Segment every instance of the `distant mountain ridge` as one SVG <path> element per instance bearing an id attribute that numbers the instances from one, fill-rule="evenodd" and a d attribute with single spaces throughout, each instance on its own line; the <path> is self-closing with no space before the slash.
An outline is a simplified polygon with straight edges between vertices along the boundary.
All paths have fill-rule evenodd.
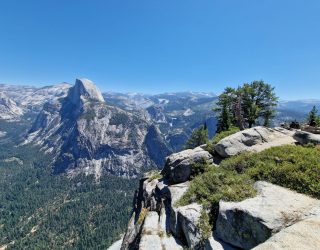
<path id="1" fill-rule="evenodd" d="M 165 157 L 170 152 L 175 152 L 183 149 L 186 141 L 194 128 L 206 123 L 210 138 L 214 135 L 217 123 L 213 109 L 217 100 L 217 95 L 210 93 L 182 92 L 151 95 L 138 93 L 119 93 L 111 92 L 101 93 L 89 79 L 78 79 L 74 86 L 66 83 L 39 88 L 27 86 L 0 85 L 1 100 L 0 105 L 1 115 L 0 119 L 7 120 L 18 119 L 29 112 L 38 115 L 26 138 L 25 143 L 36 143 L 41 145 L 46 152 L 54 152 L 56 156 L 54 160 L 57 172 L 67 171 L 71 174 L 83 172 L 93 174 L 98 177 L 105 171 L 118 175 L 135 176 L 141 171 L 142 166 L 158 167 L 162 165 Z M 285 121 L 296 120 L 303 121 L 313 105 L 320 106 L 320 100 L 303 100 L 301 101 L 279 101 L 277 115 L 273 122 L 277 125 Z M 155 154 L 153 148 L 157 148 L 161 154 Z"/>
<path id="2" fill-rule="evenodd" d="M 41 88 L 29 86 L 24 86 L 12 85 L 0 84 L 0 93 L 4 96 L 13 100 L 16 104 L 22 111 L 19 115 L 20 116 L 28 112 L 39 112 L 42 108 L 45 103 L 49 101 L 53 101 L 66 96 L 67 92 L 71 85 L 67 83 L 63 83 L 55 85 L 42 87 Z"/>

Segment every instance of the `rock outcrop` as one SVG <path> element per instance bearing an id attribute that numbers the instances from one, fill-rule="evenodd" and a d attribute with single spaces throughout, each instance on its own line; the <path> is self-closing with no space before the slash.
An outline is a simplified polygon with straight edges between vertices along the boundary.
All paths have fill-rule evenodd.
<path id="1" fill-rule="evenodd" d="M 134 203 L 134 210 L 124 237 L 121 249 L 162 249 L 181 249 L 185 248 L 198 249 L 204 249 L 205 245 L 207 250 L 214 246 L 222 246 L 220 242 L 213 238 L 209 241 L 204 240 L 202 229 L 199 227 L 200 219 L 203 207 L 196 203 L 185 206 L 178 206 L 177 202 L 188 189 L 192 171 L 193 164 L 201 161 L 203 164 L 203 158 L 208 161 L 212 161 L 212 156 L 206 151 L 200 147 L 193 150 L 186 150 L 178 154 L 173 154 L 167 158 L 167 161 L 163 171 L 166 175 L 159 178 L 154 178 L 154 175 L 158 177 L 159 173 L 153 173 L 146 174 L 140 181 L 139 190 L 135 193 L 137 194 Z M 178 175 L 170 173 L 173 171 L 188 172 L 189 174 L 184 175 L 183 179 L 176 179 L 171 177 Z"/>
<path id="2" fill-rule="evenodd" d="M 181 206 L 179 200 L 186 192 L 191 182 L 194 164 L 206 161 L 211 162 L 210 167 L 220 167 L 212 163 L 216 158 L 206 151 L 206 147 L 199 147 L 192 150 L 186 150 L 169 156 L 162 172 L 163 176 L 159 178 L 159 173 L 154 173 L 147 175 L 141 180 L 134 204 L 134 209 L 121 249 L 179 249 L 183 248 L 211 250 L 255 249 L 318 249 L 319 245 L 318 235 L 320 228 L 320 201 L 303 194 L 260 180 L 253 185 L 257 192 L 255 197 L 238 202 L 229 202 L 220 200 L 219 207 L 213 207 L 211 211 L 203 210 L 204 206 L 194 202 L 188 205 Z M 277 145 L 290 144 L 298 142 L 293 137 L 294 131 L 257 127 L 226 138 L 221 141 L 229 147 L 223 147 L 228 155 L 236 154 L 247 150 L 256 152 Z M 210 225 L 204 225 L 204 213 L 212 213 L 211 236 L 210 233 Z M 172 243 L 169 247 L 163 243 L 166 239 Z"/>
<path id="3" fill-rule="evenodd" d="M 228 202 L 220 201 L 219 208 L 219 214 L 216 225 L 217 234 L 219 238 L 235 246 L 245 249 L 250 249 L 265 241 L 276 233 L 300 220 L 320 214 L 320 201 L 278 186 L 264 182 L 258 182 L 254 185 L 258 192 L 257 196 L 253 198 L 247 199 L 241 202 Z"/>
<path id="4" fill-rule="evenodd" d="M 178 208 L 178 221 L 181 221 L 181 229 L 183 233 L 183 234 L 186 238 L 187 244 L 193 249 L 195 249 L 200 248 L 202 237 L 201 239 L 202 235 L 200 228 L 199 227 L 199 221 L 201 213 L 202 207 L 202 206 L 196 203 L 194 203 L 189 205 L 181 207 Z"/>
<path id="5" fill-rule="evenodd" d="M 77 105 L 84 99 L 91 100 L 91 101 L 104 102 L 104 99 L 100 91 L 93 82 L 87 79 L 76 79 L 75 86 L 70 89 L 69 96 L 70 101 L 74 104 Z"/>
<path id="6" fill-rule="evenodd" d="M 320 232 L 320 217 L 316 217 L 308 219 L 299 222 L 289 227 L 284 229 L 280 232 L 276 234 L 264 243 L 254 248 L 254 250 L 280 250 L 284 249 L 297 250 L 311 250 L 320 249 L 320 242 L 319 238 Z"/>
<path id="7" fill-rule="evenodd" d="M 192 173 L 192 166 L 198 163 L 202 163 L 206 160 L 209 164 L 213 162 L 213 158 L 211 154 L 200 147 L 193 149 L 188 149 L 171 155 L 167 158 L 166 163 L 162 171 L 163 175 L 168 178 L 171 183 L 179 183 L 187 181 Z"/>
<path id="8" fill-rule="evenodd" d="M 271 147 L 275 146 L 279 146 L 289 144 L 294 144 L 297 142 L 293 137 L 294 132 L 285 129 L 279 128 L 273 129 L 259 126 L 253 128 L 244 130 L 227 137 L 218 142 L 215 146 L 215 151 L 222 157 L 228 157 L 233 156 L 245 151 L 255 152 L 259 152 Z"/>
<path id="9" fill-rule="evenodd" d="M 295 137 L 293 138 L 299 142 L 299 143 L 303 145 L 310 144 L 316 144 L 316 145 L 320 144 L 320 135 L 318 134 L 314 134 L 309 132 L 303 131 L 296 131 L 293 137 Z"/>

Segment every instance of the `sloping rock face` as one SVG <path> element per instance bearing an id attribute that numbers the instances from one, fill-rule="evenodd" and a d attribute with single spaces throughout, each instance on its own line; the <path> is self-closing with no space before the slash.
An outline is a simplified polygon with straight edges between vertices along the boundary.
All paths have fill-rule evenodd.
<path id="1" fill-rule="evenodd" d="M 83 99 L 90 98 L 88 99 L 94 100 L 100 102 L 104 102 L 104 99 L 100 91 L 95 85 L 93 82 L 87 79 L 76 79 L 75 85 L 74 86 L 69 93 L 69 97 L 71 102 L 76 105 Z"/>
<path id="2" fill-rule="evenodd" d="M 181 221 L 181 226 L 183 233 L 185 236 L 188 244 L 192 249 L 196 249 L 200 248 L 201 240 L 202 235 L 199 226 L 199 221 L 201 213 L 202 207 L 202 206 L 196 203 L 194 203 L 189 205 L 181 207 L 178 208 L 178 221 Z"/>
<path id="3" fill-rule="evenodd" d="M 134 203 L 134 210 L 126 233 L 122 245 L 122 250 L 129 249 L 181 249 L 188 247 L 195 249 L 200 249 L 202 233 L 198 226 L 198 222 L 202 207 L 196 203 L 183 207 L 176 207 L 175 204 L 187 190 L 189 182 L 175 184 L 171 184 L 166 178 L 154 179 L 145 178 L 140 181 L 140 187 Z"/>
<path id="4" fill-rule="evenodd" d="M 175 234 L 169 235 L 171 225 L 170 222 L 170 214 L 173 208 L 172 201 L 175 201 L 180 198 L 187 189 L 188 185 L 178 184 L 178 187 L 173 187 L 166 185 L 167 182 L 162 179 L 156 179 L 152 180 L 148 177 L 144 177 L 140 181 L 139 189 L 136 193 L 134 204 L 134 210 L 122 243 L 121 249 L 165 249 L 169 250 L 174 249 L 183 249 L 183 244 Z"/>
<path id="5" fill-rule="evenodd" d="M 287 228 L 276 234 L 264 243 L 254 248 L 254 250 L 280 250 L 284 249 L 297 250 L 311 250 L 320 249 L 320 242 L 319 238 L 320 232 L 320 217 L 315 217 L 301 221 Z"/>
<path id="6" fill-rule="evenodd" d="M 12 120 L 16 119 L 23 114 L 23 110 L 19 107 L 17 105 L 14 101 L 5 95 L 4 93 L 0 92 L 0 119 L 11 120 Z"/>
<path id="7" fill-rule="evenodd" d="M 118 176 L 136 176 L 143 167 L 154 167 L 161 166 L 163 162 L 158 159 L 152 148 L 156 150 L 162 147 L 162 157 L 170 153 L 157 129 L 137 115 L 106 104 L 99 90 L 95 87 L 91 81 L 85 79 L 83 80 L 77 80 L 75 85 L 69 90 L 69 94 L 65 97 L 56 102 L 46 104 L 34 123 L 26 139 L 25 143 L 33 142 L 41 145 L 43 150 L 51 153 L 55 156 L 54 161 L 55 170 L 57 173 L 66 171 L 71 176 L 81 173 L 94 174 L 97 180 L 104 172 L 108 172 Z"/>
<path id="8" fill-rule="evenodd" d="M 294 139 L 298 141 L 299 143 L 303 145 L 310 144 L 316 144 L 316 145 L 320 144 L 320 135 L 318 134 L 314 134 L 309 132 L 303 131 L 296 131 L 294 135 Z"/>
<path id="9" fill-rule="evenodd" d="M 200 147 L 193 149 L 188 149 L 171 155 L 167 158 L 165 166 L 161 173 L 168 178 L 171 183 L 181 183 L 187 181 L 192 173 L 192 166 L 198 163 L 202 163 L 206 160 L 209 164 L 213 162 L 213 158 L 211 154 Z"/>
<path id="10" fill-rule="evenodd" d="M 256 182 L 255 187 L 259 193 L 256 197 L 239 202 L 228 202 L 220 201 L 218 218 L 216 224 L 216 229 L 218 237 L 224 241 L 241 248 L 250 249 L 265 241 L 274 234 L 298 221 L 320 214 L 320 201 L 278 186 L 264 182 Z"/>
<path id="11" fill-rule="evenodd" d="M 228 157 L 233 156 L 245 151 L 259 152 L 271 147 L 284 145 L 289 144 L 294 144 L 297 142 L 293 137 L 294 132 L 285 129 L 279 128 L 273 129 L 259 126 L 253 128 L 244 130 L 236 133 L 225 138 L 218 142 L 215 146 L 215 151 L 222 157 Z"/>
<path id="12" fill-rule="evenodd" d="M 211 237 L 207 240 L 205 245 L 204 248 L 206 250 L 235 250 L 239 248 L 236 248 L 227 243 L 224 242 L 216 236 L 216 233 L 213 233 Z"/>
<path id="13" fill-rule="evenodd" d="M 133 213 L 123 240 L 121 249 L 183 249 L 187 248 L 196 249 L 216 249 L 218 245 L 221 249 L 228 246 L 233 249 L 230 245 L 219 240 L 215 237 L 205 241 L 202 230 L 199 226 L 203 207 L 196 203 L 185 206 L 178 206 L 177 202 L 185 193 L 189 186 L 190 175 L 185 177 L 185 182 L 178 183 L 168 175 L 160 178 L 154 178 L 160 174 L 152 172 L 146 173 L 140 181 L 139 189 L 136 193 Z M 180 154 L 174 154 L 168 157 L 168 159 L 174 159 L 174 162 L 181 162 L 185 161 L 187 168 L 182 168 L 181 171 L 185 171 L 192 172 L 192 166 L 189 165 L 204 157 L 210 160 L 212 156 L 200 147 L 193 150 L 184 151 Z M 169 169 L 166 171 L 171 171 L 174 169 Z"/>
<path id="14" fill-rule="evenodd" d="M 169 250 L 174 249 L 183 249 L 187 248 L 194 249 L 234 249 L 232 246 L 213 236 L 207 240 L 204 239 L 200 226 L 200 218 L 203 207 L 196 203 L 185 206 L 177 206 L 176 203 L 188 189 L 189 182 L 174 184 L 170 184 L 169 180 L 163 178 L 157 179 L 153 179 L 152 175 L 147 175 L 140 180 L 140 187 L 136 194 L 134 204 L 134 210 L 121 246 L 121 250 L 132 249 L 165 249 Z"/>

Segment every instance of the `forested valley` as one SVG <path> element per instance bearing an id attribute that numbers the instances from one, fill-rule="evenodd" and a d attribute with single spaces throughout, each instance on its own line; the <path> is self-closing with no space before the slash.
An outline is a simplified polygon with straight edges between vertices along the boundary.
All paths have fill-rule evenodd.
<path id="1" fill-rule="evenodd" d="M 7 122 L 1 121 L 1 131 L 6 133 L 0 139 L 0 246 L 7 246 L 7 249 L 106 249 L 114 240 L 118 239 L 125 228 L 132 208 L 133 193 L 137 185 L 137 180 L 121 178 L 109 175 L 103 175 L 98 183 L 93 176 L 80 175 L 75 178 L 71 179 L 64 175 L 54 175 L 50 166 L 52 158 L 49 154 L 43 154 L 37 147 L 25 146 L 16 146 L 19 140 L 19 136 L 30 126 L 31 117 L 19 122 Z"/>

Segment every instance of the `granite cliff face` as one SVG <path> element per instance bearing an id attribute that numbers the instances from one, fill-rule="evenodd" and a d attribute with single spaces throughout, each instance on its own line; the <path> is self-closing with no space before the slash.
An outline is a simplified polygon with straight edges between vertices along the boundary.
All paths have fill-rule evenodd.
<path id="1" fill-rule="evenodd" d="M 75 175 L 81 173 L 94 174 L 97 179 L 105 172 L 108 172 L 118 176 L 136 176 L 142 169 L 155 168 L 163 163 L 164 159 L 170 152 L 166 146 L 158 129 L 153 125 L 140 117 L 138 113 L 131 113 L 116 107 L 107 105 L 101 93 L 95 85 L 90 81 L 86 79 L 77 79 L 75 84 L 69 91 L 66 97 L 54 102 L 50 102 L 45 104 L 43 109 L 38 116 L 26 139 L 25 143 L 33 142 L 39 144 L 47 152 L 51 152 L 55 156 L 54 161 L 54 168 L 57 173 L 66 171 L 70 175 Z"/>

